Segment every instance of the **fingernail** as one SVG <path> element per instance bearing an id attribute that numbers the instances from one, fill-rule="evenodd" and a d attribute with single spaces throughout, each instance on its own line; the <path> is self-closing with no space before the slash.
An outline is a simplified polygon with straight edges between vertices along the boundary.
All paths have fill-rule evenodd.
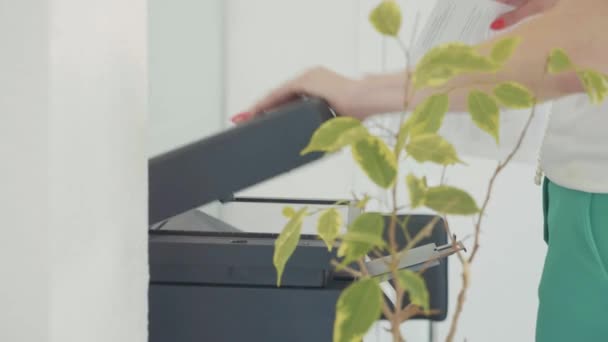
<path id="1" fill-rule="evenodd" d="M 492 22 L 491 26 L 490 26 L 492 30 L 500 30 L 504 28 L 506 23 L 505 24 L 505 20 L 503 18 L 499 18 Z"/>
<path id="2" fill-rule="evenodd" d="M 237 123 L 248 120 L 252 115 L 252 113 L 250 112 L 243 112 L 233 116 L 230 120 L 234 123 Z"/>

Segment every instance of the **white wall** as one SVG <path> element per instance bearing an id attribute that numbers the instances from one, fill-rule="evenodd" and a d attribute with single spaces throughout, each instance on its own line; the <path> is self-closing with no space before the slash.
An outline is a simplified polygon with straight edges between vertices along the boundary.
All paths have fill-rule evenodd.
<path id="1" fill-rule="evenodd" d="M 0 109 L 3 165 L 1 175 L 3 190 L 0 195 L 5 228 L 0 250 L 4 276 L 0 286 L 0 340 L 22 342 L 57 341 L 146 341 L 147 332 L 146 153 L 145 143 L 146 115 L 146 8 L 144 0 L 126 2 L 115 0 L 100 2 L 56 0 L 48 1 L 0 1 Z"/>
<path id="2" fill-rule="evenodd" d="M 146 56 L 146 2 L 142 0 L 129 1 L 109 0 L 102 2 L 67 0 L 54 0 L 50 9 L 50 111 L 49 174 L 51 219 L 50 223 L 52 275 L 50 324 L 52 341 L 145 341 L 147 328 L 147 171 L 145 138 L 147 109 Z"/>
<path id="3" fill-rule="evenodd" d="M 3 161 L 0 170 L 0 211 L 3 223 L 3 236 L 0 240 L 0 268 L 3 274 L 0 284 L 0 341 L 47 341 L 48 331 L 49 295 L 48 291 L 50 267 L 49 254 L 49 218 L 48 201 L 49 191 L 47 183 L 48 165 L 48 70 L 48 41 L 47 37 L 48 11 L 46 1 L 15 1 L 1 0 L 0 5 L 0 152 Z"/>
<path id="4" fill-rule="evenodd" d="M 223 0 L 149 0 L 149 66 L 150 112 L 149 149 L 151 155 L 155 155 L 214 133 L 222 127 L 223 93 Z"/>
<path id="5" fill-rule="evenodd" d="M 367 20 L 369 11 L 380 0 L 357 0 L 289 2 L 274 0 L 247 1 L 243 0 L 232 0 L 227 3 L 226 17 L 226 105 L 228 114 L 240 111 L 277 84 L 310 66 L 320 64 L 352 76 L 398 68 L 401 60 L 400 52 L 372 31 Z M 535 165 L 519 161 L 506 170 L 498 182 L 486 219 L 482 237 L 482 248 L 473 270 L 472 286 L 457 340 L 482 341 L 533 341 L 537 301 L 536 291 L 545 251 L 542 235 L 540 191 L 532 182 Z M 366 184 L 354 169 L 348 153 L 330 158 L 244 191 L 243 195 L 318 198 L 333 198 L 347 196 L 354 190 L 365 190 Z M 448 175 L 449 182 L 467 189 L 481 201 L 488 179 L 496 162 L 489 159 L 466 157 L 469 168 L 454 168 Z M 436 1 L 400 0 L 405 14 L 403 36 L 407 41 L 417 14 L 423 24 Z M 460 281 L 460 268 L 452 257 L 450 269 L 450 308 L 452 313 Z M 426 326 L 418 323 L 404 328 L 409 341 L 427 341 Z M 472 234 L 471 219 L 450 219 L 451 227 L 461 238 Z M 444 341 L 449 324 L 442 323 L 434 326 L 434 341 Z M 373 328 L 368 337 L 369 341 L 379 340 L 386 341 L 388 337 L 380 328 Z M 430 180 L 439 178 L 437 170 L 424 166 L 415 166 L 414 171 L 431 174 Z"/>

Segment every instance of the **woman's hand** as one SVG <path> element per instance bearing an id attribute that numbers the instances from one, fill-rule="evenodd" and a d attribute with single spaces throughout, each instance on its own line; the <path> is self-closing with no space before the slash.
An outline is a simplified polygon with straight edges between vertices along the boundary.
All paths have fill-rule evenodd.
<path id="1" fill-rule="evenodd" d="M 300 95 L 319 97 L 323 98 L 329 103 L 331 107 L 342 115 L 351 116 L 357 116 L 356 111 L 352 104 L 353 94 L 357 92 L 357 81 L 343 76 L 331 70 L 321 67 L 316 67 L 306 71 L 295 78 L 285 83 L 271 92 L 252 107 L 250 111 L 254 115 L 270 109 L 292 100 Z"/>
<path id="2" fill-rule="evenodd" d="M 493 22 L 491 26 L 492 30 L 501 30 L 514 25 L 526 18 L 543 12 L 555 6 L 559 0 L 496 0 L 496 1 L 516 7 L 515 9 L 502 15 Z"/>
<path id="3" fill-rule="evenodd" d="M 398 110 L 403 105 L 404 97 L 404 87 L 406 82 L 404 73 L 395 76 L 391 75 L 370 76 L 359 80 L 348 78 L 328 69 L 321 67 L 316 67 L 305 72 L 279 87 L 263 98 L 247 111 L 233 117 L 232 121 L 236 123 L 246 121 L 263 112 L 290 101 L 301 95 L 305 95 L 323 98 L 335 111 L 338 115 L 347 116 L 363 119 L 370 115 Z"/>

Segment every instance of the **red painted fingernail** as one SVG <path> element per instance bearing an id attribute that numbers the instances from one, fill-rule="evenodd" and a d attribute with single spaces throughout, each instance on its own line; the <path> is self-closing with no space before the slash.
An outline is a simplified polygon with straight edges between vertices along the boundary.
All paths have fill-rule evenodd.
<path id="1" fill-rule="evenodd" d="M 233 116 L 230 120 L 234 123 L 237 123 L 248 120 L 252 115 L 252 113 L 250 112 L 243 112 Z"/>
<path id="2" fill-rule="evenodd" d="M 503 18 L 499 18 L 492 22 L 491 26 L 490 26 L 492 30 L 500 30 L 504 28 L 506 24 L 505 20 Z"/>

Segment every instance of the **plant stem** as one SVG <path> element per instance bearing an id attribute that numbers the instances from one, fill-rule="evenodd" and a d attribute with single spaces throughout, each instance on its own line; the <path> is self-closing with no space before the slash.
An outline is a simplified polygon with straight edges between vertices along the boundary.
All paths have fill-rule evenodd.
<path id="1" fill-rule="evenodd" d="M 468 261 L 472 263 L 476 256 L 480 246 L 479 244 L 481 228 L 481 223 L 484 215 L 483 214 L 487 208 L 495 182 L 498 175 L 511 161 L 520 148 L 535 115 L 536 111 L 536 105 L 534 105 L 530 115 L 518 140 L 515 147 L 503 162 L 499 163 L 493 175 L 490 180 L 486 194 L 478 220 L 475 226 L 475 239 L 474 246 Z"/>
<path id="2" fill-rule="evenodd" d="M 400 252 L 400 256 L 407 253 L 411 249 L 421 242 L 425 238 L 431 236 L 433 230 L 441 218 L 440 216 L 435 216 L 432 220 L 423 227 L 406 246 L 407 247 Z"/>
<path id="3" fill-rule="evenodd" d="M 398 268 L 400 255 L 397 251 L 396 235 L 398 206 L 397 205 L 397 186 L 398 182 L 392 187 L 392 201 L 393 207 L 389 227 L 389 241 L 391 257 L 391 263 L 390 268 L 394 281 L 393 281 L 396 292 L 396 300 L 392 317 L 390 317 L 391 325 L 391 330 L 394 342 L 404 342 L 400 329 L 402 321 L 401 319 L 403 308 L 402 308 L 405 291 L 398 280 Z M 411 99 L 414 94 L 410 93 L 410 65 L 411 61 L 409 48 L 397 37 L 399 45 L 403 52 L 406 59 L 406 71 L 405 69 L 406 79 L 405 91 L 404 111 L 401 116 L 398 131 L 395 135 L 395 142 L 398 142 L 399 132 L 404 122 L 405 118 Z M 410 38 L 410 46 L 412 45 L 418 25 L 419 14 L 417 14 L 415 19 L 414 30 Z M 397 161 L 396 174 L 399 175 L 399 162 L 401 151 L 395 148 L 395 158 Z M 407 227 L 403 227 L 403 231 L 408 232 L 404 235 L 409 238 L 409 233 Z M 386 302 L 382 303 L 386 306 Z"/>
<path id="4" fill-rule="evenodd" d="M 490 179 L 484 201 L 479 214 L 478 219 L 475 225 L 475 241 L 469 259 L 465 258 L 459 253 L 459 259 L 463 267 L 462 276 L 462 286 L 459 292 L 456 309 L 452 320 L 448 336 L 446 339 L 447 342 L 453 342 L 461 314 L 463 310 L 466 299 L 466 294 L 468 290 L 470 282 L 470 267 L 475 258 L 480 247 L 480 242 L 481 224 L 495 184 L 497 177 L 513 159 L 521 147 L 524 139 L 535 116 L 537 107 L 536 102 L 531 110 L 531 112 L 514 148 L 503 162 L 499 163 Z M 547 64 L 541 78 L 541 82 L 546 74 Z"/>
<path id="5" fill-rule="evenodd" d="M 448 336 L 447 335 L 446 341 L 451 342 L 453 341 L 456 333 L 458 323 L 463 310 L 464 304 L 466 300 L 466 295 L 469 284 L 470 265 L 466 259 L 463 259 L 463 271 L 461 275 L 462 281 L 462 286 L 459 292 L 457 302 L 457 306 L 453 317 Z"/>
<path id="6" fill-rule="evenodd" d="M 351 275 L 356 278 L 362 278 L 363 276 L 364 275 L 360 272 L 348 266 L 342 265 L 337 261 L 335 260 L 331 260 L 331 265 L 335 267 L 337 270 L 338 268 L 342 269 Z"/>
<path id="7" fill-rule="evenodd" d="M 447 166 L 443 166 L 440 180 L 440 185 L 441 185 L 445 184 L 446 180 L 446 178 Z"/>
<path id="8" fill-rule="evenodd" d="M 397 219 L 396 186 L 394 186 L 392 190 L 392 194 L 393 210 L 391 216 L 389 227 L 389 239 L 391 259 L 390 269 L 394 279 L 393 283 L 396 291 L 396 300 L 394 304 L 394 309 L 393 316 L 391 320 L 391 329 L 394 342 L 399 342 L 403 341 L 400 329 L 401 321 L 400 319 L 402 310 L 404 292 L 403 288 L 398 280 L 398 270 L 399 260 L 397 251 L 396 234 Z"/>

